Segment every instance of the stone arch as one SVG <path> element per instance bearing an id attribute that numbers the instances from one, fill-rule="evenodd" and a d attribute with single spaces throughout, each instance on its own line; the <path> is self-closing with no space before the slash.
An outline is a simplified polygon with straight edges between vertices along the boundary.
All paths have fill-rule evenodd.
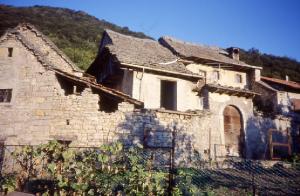
<path id="1" fill-rule="evenodd" d="M 226 150 L 226 154 L 230 156 L 237 156 L 244 157 L 245 149 L 245 136 L 244 125 L 244 121 L 242 113 L 239 108 L 233 105 L 227 105 L 223 110 L 223 116 L 224 136 L 224 141 Z"/>

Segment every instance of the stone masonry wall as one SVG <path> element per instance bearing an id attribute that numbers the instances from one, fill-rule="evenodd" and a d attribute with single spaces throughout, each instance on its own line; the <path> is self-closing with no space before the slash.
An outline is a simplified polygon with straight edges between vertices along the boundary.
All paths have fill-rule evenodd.
<path id="1" fill-rule="evenodd" d="M 200 153 L 207 152 L 208 146 L 208 137 L 209 115 L 197 114 L 170 113 L 165 111 L 135 110 L 133 105 L 124 102 L 120 104 L 117 111 L 112 113 L 107 113 L 99 110 L 99 94 L 94 94 L 89 88 L 85 88 L 80 94 L 74 94 L 66 95 L 62 85 L 64 81 L 60 79 L 54 72 L 43 67 L 33 54 L 29 51 L 18 41 L 13 39 L 1 44 L 0 48 L 10 47 L 14 47 L 14 55 L 9 59 L 1 59 L 1 65 L 0 82 L 3 88 L 13 88 L 13 100 L 9 103 L 0 103 L 0 138 L 5 141 L 5 145 L 35 145 L 55 139 L 72 141 L 71 146 L 81 146 L 85 147 L 98 146 L 104 143 L 120 140 L 129 145 L 136 143 L 143 143 L 145 127 L 154 130 L 162 130 L 155 140 L 157 147 L 165 144 L 167 140 L 170 140 L 167 130 L 176 131 L 176 138 L 177 157 L 183 160 L 185 156 L 190 157 L 192 149 L 197 149 Z M 203 154 L 203 158 L 207 158 L 208 154 Z"/>
<path id="2" fill-rule="evenodd" d="M 224 137 L 222 131 L 222 116 L 219 111 L 228 104 L 237 104 L 244 114 L 252 108 L 251 100 L 240 98 L 234 98 L 227 101 L 226 97 L 210 96 L 210 103 L 214 103 L 209 112 L 205 110 L 195 114 L 160 110 L 134 110 L 134 106 L 125 102 L 120 103 L 116 112 L 108 113 L 99 110 L 99 101 L 101 95 L 93 93 L 90 88 L 86 88 L 80 93 L 67 95 L 63 87 L 64 80 L 59 79 L 54 72 L 43 67 L 36 57 L 17 40 L 12 39 L 0 44 L 0 48 L 14 47 L 13 57 L 0 59 L 0 80 L 1 88 L 13 88 L 12 101 L 9 103 L 0 103 L 0 139 L 4 140 L 6 145 L 34 145 L 46 142 L 53 139 L 68 140 L 72 141 L 71 145 L 86 147 L 98 146 L 104 143 L 120 141 L 127 145 L 138 143 L 144 144 L 145 138 L 149 146 L 153 145 L 157 147 L 170 147 L 173 139 L 175 144 L 175 156 L 176 164 L 187 164 L 196 159 L 213 159 L 217 153 L 222 154 L 222 150 L 215 149 L 215 145 L 224 144 Z M 255 139 L 250 140 L 248 139 L 253 147 L 258 143 Z M 254 133 L 257 127 L 253 126 L 247 130 Z"/>

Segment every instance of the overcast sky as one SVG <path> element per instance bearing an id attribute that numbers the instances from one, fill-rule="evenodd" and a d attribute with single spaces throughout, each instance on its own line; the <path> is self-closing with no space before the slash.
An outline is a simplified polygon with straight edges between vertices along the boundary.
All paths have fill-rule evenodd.
<path id="1" fill-rule="evenodd" d="M 235 46 L 246 49 L 254 47 L 265 53 L 291 57 L 300 61 L 300 0 L 193 0 L 119 0 L 47 0 L 43 1 L 39 0 L 0 0 L 0 3 L 10 5 L 21 6 L 44 5 L 67 8 L 84 11 L 100 19 L 103 19 L 121 26 L 126 26 L 135 31 L 140 31 L 157 39 L 163 35 L 167 35 L 187 41 L 192 42 L 223 47 Z"/>

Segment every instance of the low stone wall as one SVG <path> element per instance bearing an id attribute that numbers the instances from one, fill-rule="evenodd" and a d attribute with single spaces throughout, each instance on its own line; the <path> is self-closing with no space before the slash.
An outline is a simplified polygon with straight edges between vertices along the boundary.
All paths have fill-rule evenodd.
<path id="1" fill-rule="evenodd" d="M 277 137 L 276 135 L 272 136 L 274 137 L 273 141 L 279 141 L 282 139 L 278 137 L 283 137 L 287 140 L 286 130 L 292 131 L 291 128 L 291 118 L 289 118 L 281 116 L 276 116 L 273 118 L 265 117 L 258 115 L 251 118 L 250 118 L 248 123 L 247 124 L 247 129 L 249 130 L 246 135 L 246 139 L 248 142 L 247 149 L 247 153 L 249 157 L 249 158 L 260 159 L 269 159 L 269 149 L 269 140 L 268 133 L 270 129 L 274 129 L 278 130 Z"/>

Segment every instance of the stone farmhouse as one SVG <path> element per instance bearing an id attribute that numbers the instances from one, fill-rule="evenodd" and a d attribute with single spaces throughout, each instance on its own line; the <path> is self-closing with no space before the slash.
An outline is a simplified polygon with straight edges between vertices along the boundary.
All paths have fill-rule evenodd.
<path id="1" fill-rule="evenodd" d="M 45 36 L 30 24 L 22 24 L 8 31 L 0 39 L 0 139 L 6 145 L 40 144 L 55 139 L 68 142 L 71 146 L 90 147 L 121 140 L 125 145 L 142 144 L 146 148 L 173 149 L 176 163 L 189 163 L 194 159 L 199 157 L 204 160 L 215 160 L 229 156 L 264 159 L 269 157 L 268 129 L 272 128 L 284 133 L 288 128 L 293 134 L 295 129 L 292 116 L 275 114 L 271 116 L 256 115 L 253 103 L 259 97 L 263 101 L 265 90 L 261 85 L 268 85 L 260 75 L 260 67 L 252 66 L 240 61 L 238 48 L 221 49 L 216 47 L 208 47 L 184 42 L 168 37 L 162 37 L 158 41 L 130 37 L 108 30 L 104 32 L 97 57 L 85 74 L 80 70 Z"/>
<path id="2" fill-rule="evenodd" d="M 286 80 L 282 80 L 274 78 L 262 77 L 260 81 L 256 83 L 255 88 L 257 92 L 261 92 L 261 96 L 258 96 L 254 101 L 259 110 L 267 113 L 272 116 L 281 115 L 290 118 L 291 127 L 290 131 L 292 142 L 294 145 L 294 149 L 299 153 L 300 141 L 300 84 L 289 80 L 288 76 L 286 76 Z"/>

